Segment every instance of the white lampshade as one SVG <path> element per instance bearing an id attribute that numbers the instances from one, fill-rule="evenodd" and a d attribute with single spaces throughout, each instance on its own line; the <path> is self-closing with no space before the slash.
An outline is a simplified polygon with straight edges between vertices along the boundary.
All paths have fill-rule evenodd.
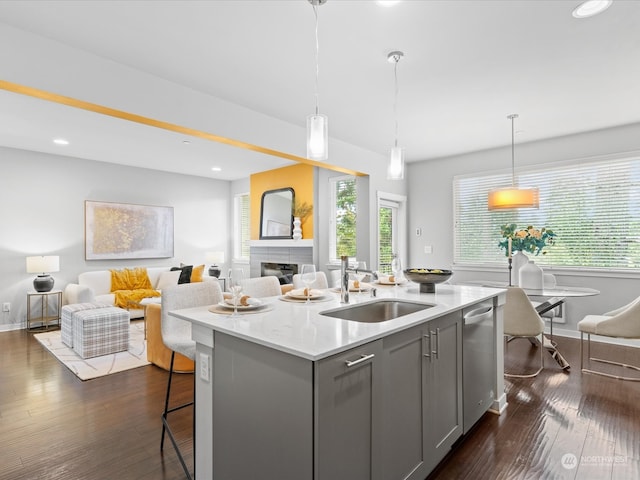
<path id="1" fill-rule="evenodd" d="M 307 117 L 307 158 L 318 161 L 326 161 L 328 158 L 328 118 L 326 115 L 318 114 L 314 114 Z"/>
<path id="2" fill-rule="evenodd" d="M 225 255 L 223 251 L 217 251 L 213 252 L 206 252 L 205 257 L 205 259 L 207 263 L 211 263 L 215 265 L 218 265 L 224 263 L 225 259 Z"/>
<path id="3" fill-rule="evenodd" d="M 26 265 L 27 273 L 50 273 L 59 271 L 59 256 L 33 256 L 31 257 L 26 257 Z"/>
<path id="4" fill-rule="evenodd" d="M 488 209 L 491 210 L 510 209 L 521 208 L 539 208 L 539 192 L 537 188 L 519 189 L 514 187 L 512 188 L 497 189 L 489 192 L 488 199 Z"/>
<path id="5" fill-rule="evenodd" d="M 387 179 L 392 180 L 400 180 L 404 178 L 404 150 L 400 147 L 395 146 L 391 150 L 390 161 L 388 166 L 387 173 Z"/>

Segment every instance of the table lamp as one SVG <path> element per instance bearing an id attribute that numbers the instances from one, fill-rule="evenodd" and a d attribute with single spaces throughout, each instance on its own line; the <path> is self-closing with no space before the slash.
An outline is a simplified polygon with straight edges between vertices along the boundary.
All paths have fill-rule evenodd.
<path id="1" fill-rule="evenodd" d="M 225 260 L 224 256 L 224 252 L 217 252 L 206 252 L 206 262 L 210 262 L 212 264 L 208 271 L 209 276 L 218 278 L 220 274 L 219 264 L 223 264 Z"/>
<path id="2" fill-rule="evenodd" d="M 54 285 L 54 278 L 49 275 L 50 273 L 59 271 L 59 256 L 32 256 L 30 257 L 26 257 L 26 267 L 27 273 L 38 273 L 38 276 L 33 280 L 34 289 L 38 292 L 47 292 L 51 291 Z"/>

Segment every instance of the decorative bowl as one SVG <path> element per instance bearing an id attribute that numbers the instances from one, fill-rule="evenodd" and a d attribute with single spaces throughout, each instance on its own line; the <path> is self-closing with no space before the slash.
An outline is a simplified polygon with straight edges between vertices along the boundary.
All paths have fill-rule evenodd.
<path id="1" fill-rule="evenodd" d="M 435 284 L 444 282 L 450 278 L 453 273 L 451 270 L 439 269 L 415 268 L 404 269 L 404 274 L 406 278 L 420 285 L 420 293 L 435 293 Z"/>

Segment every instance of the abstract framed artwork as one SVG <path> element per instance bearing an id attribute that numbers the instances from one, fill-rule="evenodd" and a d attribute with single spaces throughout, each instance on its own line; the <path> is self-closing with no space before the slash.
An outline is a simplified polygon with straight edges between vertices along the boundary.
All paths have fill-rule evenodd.
<path id="1" fill-rule="evenodd" d="M 173 207 L 152 206 L 92 201 L 86 200 L 85 205 L 85 260 L 136 259 L 161 258 L 173 257 L 174 249 L 174 222 Z"/>

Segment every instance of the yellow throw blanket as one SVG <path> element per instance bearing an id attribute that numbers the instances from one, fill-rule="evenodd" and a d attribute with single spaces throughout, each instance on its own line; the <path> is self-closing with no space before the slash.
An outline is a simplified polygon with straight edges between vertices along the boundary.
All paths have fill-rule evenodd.
<path id="1" fill-rule="evenodd" d="M 128 290 L 149 289 L 153 288 L 149 279 L 146 268 L 142 267 L 132 269 L 114 270 L 110 270 L 111 274 L 111 291 L 114 292 L 120 290 Z"/>
<path id="2" fill-rule="evenodd" d="M 135 290 L 118 290 L 113 292 L 115 295 L 115 306 L 126 309 L 131 308 L 140 308 L 139 303 L 142 299 L 150 297 L 158 297 L 162 294 L 160 292 L 152 289 L 137 289 Z"/>

